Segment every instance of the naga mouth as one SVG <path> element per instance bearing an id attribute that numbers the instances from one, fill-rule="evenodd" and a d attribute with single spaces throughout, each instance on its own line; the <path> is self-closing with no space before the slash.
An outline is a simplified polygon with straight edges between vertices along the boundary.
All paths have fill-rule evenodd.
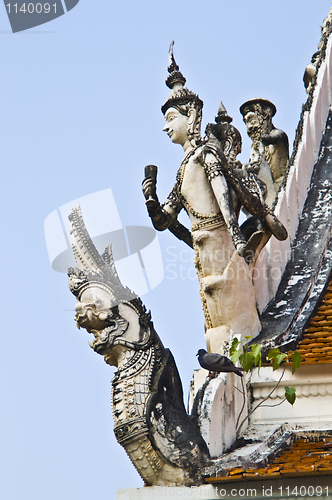
<path id="1" fill-rule="evenodd" d="M 108 326 L 102 330 L 91 330 L 91 332 L 95 338 L 90 345 L 96 352 L 103 355 L 110 351 L 114 344 L 116 337 L 121 336 L 128 326 L 128 322 L 122 319 L 122 322 L 120 319 L 118 322 L 113 320 L 108 321 Z"/>
<path id="2" fill-rule="evenodd" d="M 90 334 L 94 330 L 102 330 L 108 326 L 108 321 L 107 323 L 108 315 L 107 311 L 101 310 L 103 311 L 97 311 L 92 307 L 77 307 L 76 310 L 75 319 L 77 327 L 80 329 L 81 327 L 86 329 Z"/>
<path id="3" fill-rule="evenodd" d="M 97 353 L 104 355 L 111 351 L 114 345 L 115 339 L 122 336 L 128 328 L 129 322 L 125 319 L 118 315 L 106 310 L 98 310 L 89 304 L 83 306 L 80 304 L 76 306 L 75 320 L 78 328 L 83 328 L 94 335 L 94 340 L 88 344 Z"/>
<path id="4" fill-rule="evenodd" d="M 111 342 L 110 335 L 107 329 L 101 332 L 94 330 L 91 331 L 95 338 L 94 339 L 91 343 L 89 342 L 90 347 L 96 352 L 100 354 L 104 354 L 111 346 L 113 342 Z"/>

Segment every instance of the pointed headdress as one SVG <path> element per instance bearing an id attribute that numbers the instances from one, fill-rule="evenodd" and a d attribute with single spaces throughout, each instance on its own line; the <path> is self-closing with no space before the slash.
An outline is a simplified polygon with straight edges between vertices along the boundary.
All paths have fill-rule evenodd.
<path id="1" fill-rule="evenodd" d="M 168 109 L 173 106 L 182 105 L 193 103 L 196 108 L 202 109 L 203 105 L 203 101 L 194 93 L 184 86 L 186 82 L 186 80 L 182 73 L 179 70 L 179 66 L 176 64 L 173 53 L 173 49 L 174 41 L 170 44 L 169 55 L 169 60 L 168 71 L 169 75 L 166 81 L 166 85 L 171 89 L 171 93 L 169 94 L 168 98 L 164 104 L 161 108 L 164 115 Z"/>
<path id="2" fill-rule="evenodd" d="M 221 144 L 223 150 L 226 155 L 230 152 L 235 143 L 239 145 L 240 149 L 242 144 L 241 134 L 231 123 L 233 119 L 229 116 L 225 107 L 220 100 L 220 103 L 217 116 L 215 118 L 215 123 L 209 123 L 207 126 L 205 132 L 207 133 L 212 132 Z"/>

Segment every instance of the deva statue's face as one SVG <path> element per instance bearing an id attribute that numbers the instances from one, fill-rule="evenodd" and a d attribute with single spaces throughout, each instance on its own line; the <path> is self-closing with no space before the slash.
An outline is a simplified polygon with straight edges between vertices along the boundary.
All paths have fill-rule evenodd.
<path id="1" fill-rule="evenodd" d="M 168 135 L 173 143 L 179 144 L 183 146 L 188 139 L 188 116 L 182 114 L 175 108 L 170 107 L 167 111 L 165 115 L 165 125 L 163 129 Z"/>

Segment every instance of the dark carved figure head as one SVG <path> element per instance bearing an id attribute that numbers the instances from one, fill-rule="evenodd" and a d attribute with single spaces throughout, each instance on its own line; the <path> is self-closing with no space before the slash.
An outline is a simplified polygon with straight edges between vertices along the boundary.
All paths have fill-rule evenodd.
<path id="1" fill-rule="evenodd" d="M 232 118 L 227 113 L 227 112 L 221 101 L 218 112 L 218 114 L 215 119 L 215 123 L 209 123 L 206 128 L 205 132 L 208 140 L 212 135 L 218 140 L 223 151 L 229 163 L 231 164 L 236 161 L 236 156 L 242 151 L 242 140 L 240 132 L 231 124 Z"/>
<path id="2" fill-rule="evenodd" d="M 266 99 L 261 98 L 257 98 L 247 101 L 241 105 L 240 110 L 241 114 L 243 115 L 243 119 L 247 126 L 247 131 L 250 138 L 254 140 L 259 138 L 263 135 L 269 133 L 273 127 L 272 122 L 272 118 L 276 112 L 276 108 L 273 103 Z"/>

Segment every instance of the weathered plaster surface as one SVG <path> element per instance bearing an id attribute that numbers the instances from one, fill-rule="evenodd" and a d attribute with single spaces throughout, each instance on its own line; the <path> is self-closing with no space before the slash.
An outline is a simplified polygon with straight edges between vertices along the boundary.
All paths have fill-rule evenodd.
<path id="1" fill-rule="evenodd" d="M 242 421 L 247 414 L 248 400 L 247 402 L 246 377 L 241 378 L 233 373 L 221 373 L 215 378 L 210 381 L 206 378 L 208 374 L 207 370 L 201 369 L 194 372 L 189 403 L 191 412 L 194 408 L 193 415 L 196 419 L 202 436 L 208 446 L 211 458 L 218 458 L 228 449 L 233 445 L 236 440 L 236 432 L 238 421 Z M 194 407 L 194 398 L 197 394 L 196 402 Z M 244 425 L 242 431 L 246 429 L 246 425 Z M 197 395 L 199 389 L 200 393 Z"/>
<path id="2" fill-rule="evenodd" d="M 252 424 L 271 424 L 276 425 L 286 423 L 297 429 L 318 430 L 331 429 L 332 403 L 332 373 L 330 364 L 321 364 L 319 365 L 302 365 L 293 376 L 291 372 L 291 366 L 287 367 L 285 374 L 278 387 L 270 397 L 252 414 L 250 419 Z M 254 370 L 252 378 L 253 408 L 267 397 L 275 386 L 282 372 L 281 368 L 273 372 L 272 367 L 263 367 L 260 371 Z M 293 406 L 286 402 L 279 404 L 284 398 L 285 386 L 291 386 L 296 388 L 296 400 Z"/>
<path id="3" fill-rule="evenodd" d="M 285 269 L 275 297 L 270 303 L 261 316 L 262 329 L 255 342 L 265 343 L 267 347 L 273 346 L 275 342 L 279 345 L 285 342 L 289 344 L 301 336 L 303 328 L 309 319 L 320 296 L 318 292 L 322 287 L 322 283 L 327 281 L 331 268 L 331 252 L 332 246 L 331 237 L 332 215 L 332 114 L 330 113 L 322 143 L 319 157 L 315 165 L 308 194 L 296 234 L 292 243 L 291 256 Z M 276 259 L 277 267 L 280 270 L 280 261 Z"/>
<path id="4" fill-rule="evenodd" d="M 320 66 L 317 77 L 317 81 L 312 98 L 312 104 L 310 110 L 304 112 L 302 123 L 303 130 L 302 137 L 294 159 L 291 163 L 286 181 L 279 191 L 275 209 L 275 213 L 288 228 L 290 238 L 288 242 L 278 242 L 273 238 L 268 242 L 265 262 L 259 264 L 260 274 L 268 277 L 269 286 L 257 293 L 258 308 L 261 312 L 274 296 L 281 280 L 282 273 L 285 269 L 289 258 L 289 243 L 293 244 L 298 225 L 307 196 L 314 167 L 319 155 L 321 142 L 330 106 L 332 105 L 332 97 L 330 85 L 332 78 L 332 55 L 331 51 L 332 37 L 330 37 L 327 46 L 325 59 Z M 261 285 L 261 280 L 256 278 L 255 283 L 257 290 Z M 274 263 L 277 258 L 277 264 Z"/>

